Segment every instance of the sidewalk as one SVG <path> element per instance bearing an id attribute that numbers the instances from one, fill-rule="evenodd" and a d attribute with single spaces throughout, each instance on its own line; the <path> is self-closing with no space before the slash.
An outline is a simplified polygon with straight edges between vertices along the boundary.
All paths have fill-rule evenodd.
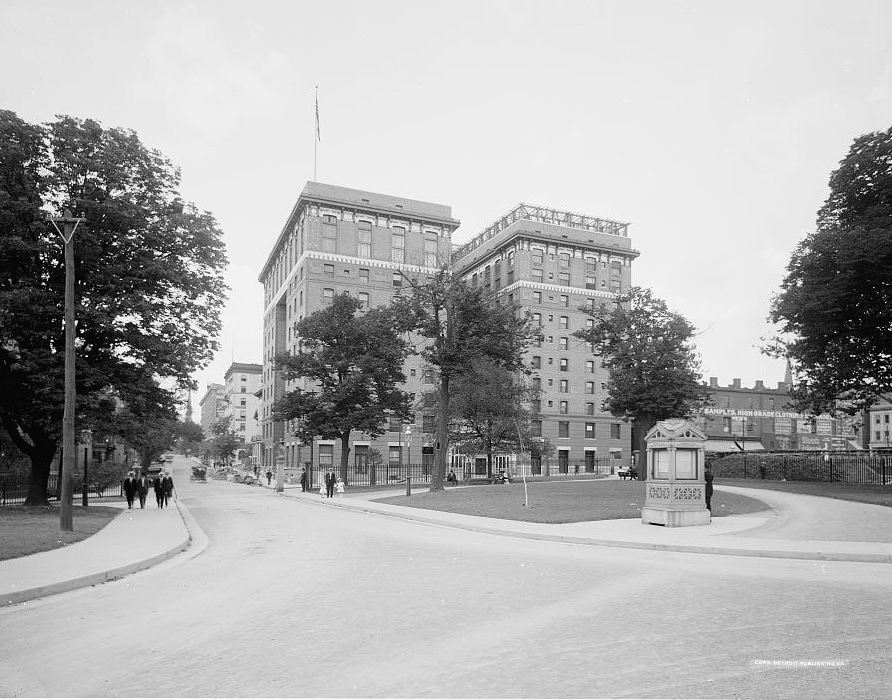
<path id="1" fill-rule="evenodd" d="M 639 518 L 562 524 L 542 524 L 464 515 L 381 503 L 371 500 L 406 494 L 404 489 L 385 492 L 347 494 L 342 498 L 323 499 L 317 492 L 305 493 L 287 486 L 283 496 L 309 501 L 321 506 L 347 508 L 385 516 L 497 535 L 567 543 L 652 550 L 758 557 L 875 563 L 892 563 L 892 508 L 769 490 L 722 486 L 716 489 L 745 495 L 766 503 L 771 510 L 749 515 L 716 517 L 706 526 L 669 528 L 642 524 Z"/>
<path id="2" fill-rule="evenodd" d="M 728 490 L 766 502 L 770 510 L 750 515 L 717 517 L 707 526 L 667 528 L 642 524 L 640 518 L 563 524 L 541 524 L 471 516 L 380 503 L 372 500 L 406 494 L 404 489 L 376 492 L 355 492 L 325 500 L 315 491 L 302 493 L 299 486 L 287 486 L 280 496 L 323 507 L 343 508 L 439 526 L 503 536 L 594 546 L 740 556 L 849 562 L 892 563 L 892 508 L 775 491 L 719 486 L 716 490 Z M 96 535 L 64 548 L 0 562 L 0 608 L 118 578 L 155 565 L 185 550 L 191 545 L 201 547 L 207 540 L 184 505 L 172 502 L 170 508 L 125 510 Z M 264 485 L 274 497 L 275 490 Z"/>
<path id="3" fill-rule="evenodd" d="M 193 539 L 185 519 L 192 517 L 172 499 L 168 508 L 159 509 L 152 502 L 144 509 L 136 508 L 128 511 L 124 502 L 103 505 L 122 508 L 122 512 L 96 534 L 81 541 L 62 548 L 0 562 L 0 607 L 16 604 L 79 588 L 100 584 L 153 566 L 185 550 Z"/>

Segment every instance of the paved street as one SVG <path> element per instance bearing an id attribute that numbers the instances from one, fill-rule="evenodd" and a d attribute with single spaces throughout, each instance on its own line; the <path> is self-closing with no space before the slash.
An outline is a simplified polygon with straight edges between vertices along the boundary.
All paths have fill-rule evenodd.
<path id="1" fill-rule="evenodd" d="M 269 490 L 222 482 L 189 484 L 187 470 L 176 470 L 178 496 L 207 538 L 182 556 L 114 582 L 0 610 L 0 693 L 4 696 L 166 696 L 623 697 L 877 698 L 887 695 L 892 678 L 892 624 L 886 608 L 892 589 L 889 565 L 746 558 L 591 547 L 492 536 L 341 509 L 319 502 L 278 497 Z"/>

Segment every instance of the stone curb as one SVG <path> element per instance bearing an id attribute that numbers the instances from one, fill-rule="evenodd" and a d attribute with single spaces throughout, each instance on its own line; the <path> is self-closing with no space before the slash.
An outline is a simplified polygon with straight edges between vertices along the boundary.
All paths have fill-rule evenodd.
<path id="1" fill-rule="evenodd" d="M 189 548 L 193 541 L 193 535 L 187 520 L 195 522 L 190 513 L 186 518 L 184 511 L 189 512 L 176 501 L 175 505 L 187 531 L 186 539 L 165 551 L 146 559 L 94 573 L 45 585 L 6 594 L 0 602 L 0 608 L 23 603 L 36 599 L 108 582 L 152 567 L 175 556 Z M 118 517 L 124 516 L 128 511 L 124 510 Z"/>
<path id="2" fill-rule="evenodd" d="M 749 557 L 802 560 L 892 564 L 892 553 L 880 553 L 829 551 L 774 550 L 749 547 L 734 547 L 687 544 L 652 543 L 638 541 L 595 538 L 527 532 L 520 532 L 497 528 L 451 522 L 407 512 L 386 511 L 356 503 L 347 503 L 334 499 L 320 500 L 298 497 L 317 505 L 329 505 L 381 516 L 413 521 L 428 525 L 439 526 L 491 535 L 569 544 L 657 551 Z M 419 509 L 406 508 L 406 511 Z"/>

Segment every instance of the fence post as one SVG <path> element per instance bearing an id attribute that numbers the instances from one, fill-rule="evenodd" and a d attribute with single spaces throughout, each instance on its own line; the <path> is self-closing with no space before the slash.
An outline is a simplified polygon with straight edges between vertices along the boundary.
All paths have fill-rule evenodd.
<path id="1" fill-rule="evenodd" d="M 782 461 L 782 472 L 783 480 L 786 481 L 786 480 L 787 468 L 786 470 L 787 460 L 786 455 L 784 455 Z"/>
<path id="2" fill-rule="evenodd" d="M 411 476 L 410 476 L 407 471 L 406 482 L 406 496 L 411 496 Z"/>

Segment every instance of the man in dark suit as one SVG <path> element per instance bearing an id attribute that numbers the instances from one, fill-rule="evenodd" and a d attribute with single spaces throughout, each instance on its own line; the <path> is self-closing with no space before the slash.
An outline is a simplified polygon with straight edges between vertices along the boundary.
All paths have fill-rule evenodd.
<path id="1" fill-rule="evenodd" d="M 144 509 L 145 507 L 148 490 L 149 486 L 148 479 L 145 475 L 140 475 L 137 480 L 137 493 L 139 500 L 140 508 Z"/>
<path id="2" fill-rule="evenodd" d="M 123 483 L 123 488 L 129 509 L 133 507 L 134 497 L 137 491 L 137 483 L 132 471 L 128 473 L 128 474 Z"/>
<path id="3" fill-rule="evenodd" d="M 334 488 L 337 480 L 334 471 L 331 467 L 325 477 L 326 494 L 329 499 L 333 497 Z"/>
<path id="4" fill-rule="evenodd" d="M 172 494 L 174 488 L 172 478 L 169 473 L 165 473 L 164 477 L 162 480 L 163 502 L 164 506 L 169 506 L 169 499 Z"/>

